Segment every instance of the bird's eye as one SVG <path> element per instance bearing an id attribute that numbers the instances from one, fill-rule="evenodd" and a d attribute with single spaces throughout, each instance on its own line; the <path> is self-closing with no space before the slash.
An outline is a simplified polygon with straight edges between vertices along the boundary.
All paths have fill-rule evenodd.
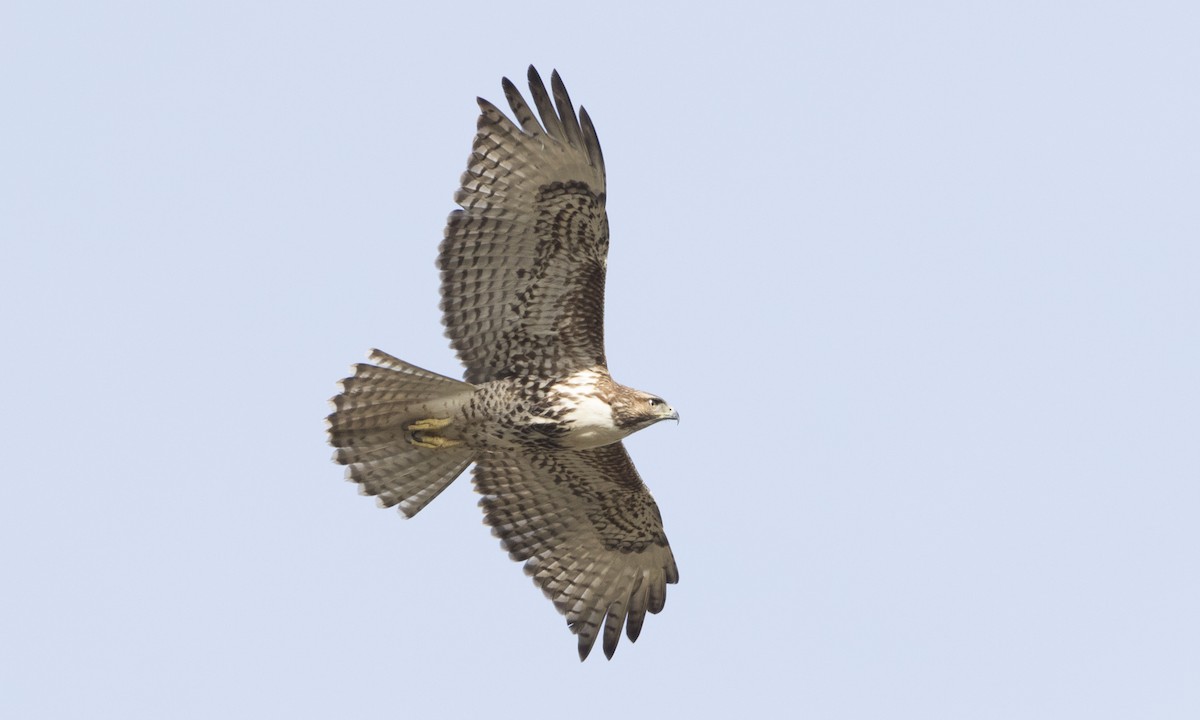
<path id="1" fill-rule="evenodd" d="M 650 398 L 648 403 L 652 406 L 657 406 L 662 404 L 664 402 L 658 398 Z"/>

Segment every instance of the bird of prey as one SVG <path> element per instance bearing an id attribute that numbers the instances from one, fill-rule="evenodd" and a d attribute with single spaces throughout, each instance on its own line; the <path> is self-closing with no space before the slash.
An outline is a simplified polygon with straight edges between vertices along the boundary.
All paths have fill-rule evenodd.
<path id="1" fill-rule="evenodd" d="M 631 433 L 679 415 L 662 398 L 618 384 L 608 372 L 603 339 L 603 304 L 608 240 L 605 167 L 594 126 L 582 106 L 578 116 L 557 71 L 552 74 L 550 93 L 533 66 L 528 73 L 533 109 L 507 77 L 501 83 L 515 122 L 483 98 L 471 154 L 439 250 L 443 323 L 453 348 L 466 368 L 465 381 L 448 378 L 376 350 L 343 381 L 327 423 L 335 461 L 348 466 L 346 476 L 385 507 L 395 506 L 412 518 L 470 465 L 486 521 L 512 558 L 518 561 L 566 618 L 584 660 L 602 631 L 605 656 L 612 658 L 623 628 L 631 641 L 638 639 L 646 614 L 663 610 L 667 583 L 677 583 L 678 572 L 656 505 L 620 441 Z"/>

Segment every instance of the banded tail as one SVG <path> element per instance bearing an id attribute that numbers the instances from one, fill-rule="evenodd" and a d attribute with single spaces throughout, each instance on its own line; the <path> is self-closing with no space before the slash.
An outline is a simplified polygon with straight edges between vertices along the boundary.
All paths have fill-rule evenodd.
<path id="1" fill-rule="evenodd" d="M 439 494 L 474 461 L 474 451 L 467 446 L 433 437 L 426 439 L 421 428 L 437 426 L 436 419 L 450 419 L 471 396 L 475 386 L 414 366 L 377 349 L 368 354 L 372 364 L 361 363 L 354 366 L 354 375 L 341 381 L 341 393 L 332 399 L 336 411 L 327 417 L 330 444 L 335 446 L 334 461 L 347 466 L 346 478 L 360 485 L 361 494 L 376 496 L 382 507 L 398 506 L 407 518 L 415 515 Z"/>

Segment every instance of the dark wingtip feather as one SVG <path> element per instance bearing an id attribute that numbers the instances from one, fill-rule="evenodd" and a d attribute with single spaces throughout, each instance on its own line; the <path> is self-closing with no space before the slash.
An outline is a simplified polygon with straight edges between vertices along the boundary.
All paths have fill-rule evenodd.
<path id="1" fill-rule="evenodd" d="M 594 644 L 595 636 L 589 637 L 581 634 L 579 637 L 578 646 L 578 652 L 581 663 L 586 660 Z"/>
<path id="2" fill-rule="evenodd" d="M 477 128 L 482 129 L 493 124 L 502 123 L 507 119 L 504 113 L 490 101 L 481 97 L 477 97 L 477 103 L 481 112 L 477 122 Z"/>
<path id="3" fill-rule="evenodd" d="M 476 100 L 477 104 L 480 110 L 480 114 L 477 119 L 476 126 L 477 130 L 485 127 L 490 122 L 487 117 L 489 110 L 494 109 L 494 104 L 485 98 L 477 95 Z"/>
<path id="4" fill-rule="evenodd" d="M 630 593 L 626 621 L 626 633 L 631 643 L 635 642 L 639 636 L 646 616 L 649 592 L 644 575 L 639 577 L 637 583 Z"/>
<path id="5" fill-rule="evenodd" d="M 603 630 L 603 649 L 607 658 L 611 659 L 620 641 L 627 614 L 625 601 L 618 601 L 611 604 L 606 613 Z"/>
<path id="6" fill-rule="evenodd" d="M 632 615 L 627 619 L 626 628 L 626 634 L 631 643 L 635 643 L 640 635 L 644 622 L 644 613 L 642 616 L 635 619 Z"/>
<path id="7" fill-rule="evenodd" d="M 604 637 L 603 650 L 607 659 L 611 660 L 619 643 L 621 636 L 621 626 L 615 626 L 615 632 L 611 631 L 606 627 Z"/>
<path id="8" fill-rule="evenodd" d="M 525 133 L 532 135 L 544 134 L 544 130 L 537 120 L 535 115 L 525 102 L 518 88 L 507 78 L 502 78 L 502 88 L 517 121 Z"/>
<path id="9" fill-rule="evenodd" d="M 587 151 L 592 165 L 599 169 L 602 174 L 605 172 L 603 154 L 594 125 L 586 109 L 580 106 L 579 117 L 584 145 Z"/>
<path id="10" fill-rule="evenodd" d="M 566 141 L 566 132 L 555 108 L 555 104 L 547 90 L 542 78 L 535 68 L 531 64 L 528 74 L 531 95 L 539 114 L 547 135 L 561 141 Z"/>
<path id="11" fill-rule="evenodd" d="M 572 146 L 579 147 L 583 146 L 583 138 L 573 104 L 558 71 L 553 69 L 551 77 L 551 86 L 557 111 L 562 123 L 566 141 Z"/>

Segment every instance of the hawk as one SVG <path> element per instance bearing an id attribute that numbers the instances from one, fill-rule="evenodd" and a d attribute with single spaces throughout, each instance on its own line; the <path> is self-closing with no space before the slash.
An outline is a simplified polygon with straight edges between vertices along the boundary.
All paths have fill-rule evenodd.
<path id="1" fill-rule="evenodd" d="M 451 344 L 466 368 L 465 381 L 448 378 L 376 350 L 343 381 L 327 423 L 335 461 L 347 466 L 347 478 L 386 507 L 395 506 L 412 518 L 473 463 L 473 481 L 488 524 L 513 559 L 518 561 L 564 616 L 577 639 L 580 659 L 585 659 L 602 631 L 604 654 L 611 659 L 623 629 L 631 642 L 638 639 L 646 614 L 663 610 L 667 583 L 677 583 L 678 573 L 658 509 L 620 440 L 632 433 L 678 415 L 662 398 L 616 383 L 607 369 L 603 338 L 603 304 L 608 238 L 604 160 L 593 124 L 582 106 L 578 116 L 557 71 L 551 75 L 551 94 L 532 65 L 527 75 L 535 113 L 507 77 L 501 83 L 515 122 L 483 98 L 471 154 L 439 250 L 443 320 Z"/>

